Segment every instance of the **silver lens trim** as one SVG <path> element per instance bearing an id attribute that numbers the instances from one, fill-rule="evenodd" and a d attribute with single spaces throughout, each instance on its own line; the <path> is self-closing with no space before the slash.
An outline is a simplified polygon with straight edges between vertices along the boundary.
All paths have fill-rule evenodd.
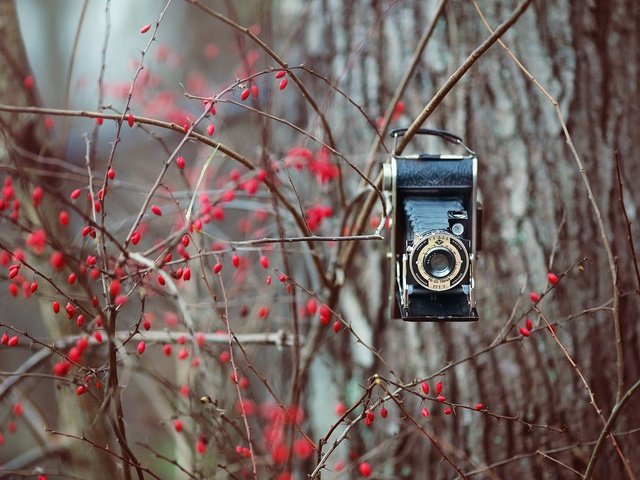
<path id="1" fill-rule="evenodd" d="M 447 231 L 439 230 L 434 230 L 414 239 L 414 245 L 411 251 L 409 262 L 410 271 L 418 284 L 427 289 L 433 291 L 444 291 L 452 289 L 461 283 L 464 279 L 469 269 L 470 264 L 467 249 L 462 241 Z M 424 265 L 426 257 L 436 250 L 442 249 L 446 250 L 454 259 L 454 263 L 453 267 L 449 273 L 441 277 L 434 276 L 427 271 Z"/>

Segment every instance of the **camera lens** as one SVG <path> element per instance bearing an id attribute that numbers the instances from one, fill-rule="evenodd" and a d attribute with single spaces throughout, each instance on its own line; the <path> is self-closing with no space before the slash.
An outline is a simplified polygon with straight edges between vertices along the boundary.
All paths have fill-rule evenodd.
<path id="1" fill-rule="evenodd" d="M 430 291 L 437 292 L 453 289 L 463 281 L 469 269 L 470 264 L 466 246 L 461 239 L 446 230 L 433 230 L 427 232 L 411 245 L 408 245 L 408 265 L 413 278 L 417 284 Z"/>
<path id="2" fill-rule="evenodd" d="M 442 248 L 436 248 L 427 253 L 424 260 L 424 268 L 428 274 L 436 278 L 441 278 L 445 277 L 451 273 L 455 266 L 455 259 L 449 250 Z"/>

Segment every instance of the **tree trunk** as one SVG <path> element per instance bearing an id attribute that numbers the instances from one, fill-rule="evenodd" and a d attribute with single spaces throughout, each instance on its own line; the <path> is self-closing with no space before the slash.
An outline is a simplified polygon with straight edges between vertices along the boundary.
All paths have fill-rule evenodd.
<path id="1" fill-rule="evenodd" d="M 347 276 L 359 287 L 342 294 L 345 317 L 366 317 L 376 347 L 404 381 L 438 371 L 445 364 L 467 358 L 492 343 L 519 299 L 518 316 L 529 306 L 528 291 L 545 291 L 547 271 L 568 272 L 540 306 L 549 322 L 572 319 L 557 326 L 558 337 L 583 373 L 605 418 L 615 403 L 617 378 L 614 325 L 610 309 L 585 312 L 613 300 L 612 280 L 597 221 L 580 174 L 551 103 L 497 44 L 482 57 L 448 96 L 424 126 L 444 128 L 462 136 L 479 156 L 479 179 L 484 203 L 483 246 L 477 271 L 481 320 L 476 324 L 412 325 L 383 321 L 386 306 L 371 300 L 384 297 L 385 273 L 371 270 L 370 259 L 385 252 L 362 243 L 357 263 Z M 616 154 L 623 177 L 625 206 L 631 219 L 636 218 L 640 194 L 632 185 L 640 170 L 635 148 L 635 130 L 640 120 L 640 28 L 640 6 L 632 0 L 582 2 L 534 2 L 503 40 L 558 103 L 592 188 L 617 260 L 626 389 L 638 378 L 637 277 L 616 181 Z M 465 472 L 527 452 L 533 455 L 492 469 L 499 477 L 572 478 L 576 475 L 534 451 L 575 445 L 555 457 L 582 473 L 594 442 L 603 426 L 578 375 L 547 331 L 542 331 L 518 343 L 504 345 L 448 370 L 444 381 L 452 401 L 470 406 L 479 400 L 496 413 L 562 428 L 562 433 L 458 410 L 454 418 L 433 415 L 430 428 L 455 447 L 446 453 L 457 457 Z M 305 46 L 299 52 L 314 72 L 332 72 L 335 83 L 374 116 L 382 115 L 434 10 L 432 2 L 415 1 L 398 4 L 364 1 L 334 3 L 317 0 L 312 5 Z M 408 112 L 393 126 L 407 126 L 445 80 L 489 34 L 471 3 L 450 2 L 403 98 Z M 396 474 L 403 477 L 449 478 L 452 469 L 424 438 L 411 449 L 398 452 Z M 333 107 L 335 129 L 344 129 L 342 151 L 366 152 L 368 129 L 346 104 L 343 110 Z M 358 346 L 338 353 L 360 365 L 345 372 L 355 380 L 374 373 L 390 374 L 380 362 L 358 361 Z M 494 29 L 512 13 L 518 1 L 480 2 L 485 15 Z M 623 464 L 607 442 L 608 452 L 599 459 L 595 476 L 623 476 Z M 640 451 L 632 436 L 617 438 L 626 457 L 637 460 Z M 617 424 L 620 431 L 638 424 L 638 409 L 627 408 Z M 348 296 L 355 295 L 364 312 L 352 309 Z M 517 337 L 523 318 L 509 334 Z M 632 238 L 638 238 L 637 222 L 632 225 Z M 536 327 L 545 323 L 531 312 Z M 571 265 L 586 259 L 580 268 Z"/>

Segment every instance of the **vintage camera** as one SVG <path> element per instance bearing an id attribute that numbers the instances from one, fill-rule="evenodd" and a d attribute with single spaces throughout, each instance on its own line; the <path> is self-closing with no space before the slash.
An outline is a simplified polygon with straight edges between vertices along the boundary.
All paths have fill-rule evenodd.
<path id="1" fill-rule="evenodd" d="M 383 189 L 391 196 L 391 206 L 390 297 L 391 317 L 408 321 L 469 321 L 478 319 L 474 289 L 474 270 L 480 243 L 481 207 L 477 201 L 477 159 L 475 153 L 465 145 L 459 137 L 443 130 L 419 129 L 416 134 L 436 136 L 465 149 L 465 155 L 431 154 L 392 155 L 389 163 L 384 165 Z M 391 132 L 395 144 L 407 129 L 396 129 Z"/>

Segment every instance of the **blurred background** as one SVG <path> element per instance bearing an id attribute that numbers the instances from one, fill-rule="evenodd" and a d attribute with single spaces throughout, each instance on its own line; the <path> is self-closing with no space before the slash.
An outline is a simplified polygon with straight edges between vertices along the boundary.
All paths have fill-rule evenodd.
<path id="1" fill-rule="evenodd" d="M 129 103 L 132 114 L 184 125 L 203 114 L 203 100 L 229 89 L 196 130 L 206 135 L 208 124 L 215 124 L 214 138 L 264 170 L 283 198 L 255 179 L 255 173 L 219 151 L 200 142 L 188 141 L 178 152 L 187 160 L 184 172 L 171 165 L 153 201 L 163 207 L 163 217 L 143 217 L 141 252 L 175 236 L 202 171 L 197 208 L 214 205 L 203 232 L 189 248 L 215 253 L 168 269 L 191 268 L 193 281 L 178 285 L 200 332 L 226 332 L 224 316 L 236 334 L 300 332 L 302 349 L 250 343 L 232 352 L 242 375 L 260 478 L 306 478 L 318 462 L 302 432 L 317 443 L 341 417 L 335 411 L 358 402 L 374 373 L 401 384 L 424 378 L 444 383 L 447 400 L 464 407 L 482 403 L 496 416 L 461 407 L 448 417 L 438 403 L 402 392 L 403 410 L 388 400 L 389 418 L 353 428 L 327 462 L 326 478 L 358 478 L 363 461 L 371 465 L 373 478 L 454 478 L 461 473 L 474 478 L 574 478 L 585 470 L 603 424 L 577 371 L 583 375 L 605 420 L 615 404 L 619 369 L 624 373 L 624 391 L 637 381 L 639 373 L 637 223 L 639 162 L 633 144 L 639 122 L 640 7 L 633 0 L 533 2 L 503 40 L 557 104 L 593 190 L 618 273 L 615 290 L 598 221 L 553 103 L 496 43 L 459 82 L 424 125 L 459 134 L 477 154 L 484 215 L 476 282 L 481 321 L 469 324 L 405 323 L 387 318 L 387 241 L 360 241 L 348 263 L 340 265 L 347 243 L 233 244 L 256 238 L 305 235 L 282 199 L 302 212 L 312 233 L 331 237 L 350 233 L 370 188 L 346 161 L 375 178 L 392 149 L 389 137 L 379 130 L 388 107 L 393 108 L 391 127 L 407 127 L 467 56 L 490 35 L 473 2 L 439 1 L 298 0 L 170 2 L 151 45 L 147 47 L 165 4 L 159 1 L 23 0 L 4 3 L 0 13 L 4 35 L 1 103 L 121 114 L 144 50 L 146 54 Z M 162 478 L 186 478 L 167 458 L 176 459 L 195 478 L 244 478 L 252 469 L 240 450 L 244 428 L 229 363 L 222 360 L 229 344 L 214 339 L 202 348 L 203 369 L 176 358 L 180 345 L 160 335 L 184 331 L 183 314 L 150 274 L 140 288 L 128 279 L 131 295 L 118 317 L 118 330 L 127 331 L 143 316 L 152 322 L 144 357 L 134 352 L 138 337 L 119 351 L 120 377 L 129 442 L 138 457 Z M 6 478 L 32 477 L 42 468 L 50 478 L 104 478 L 123 475 L 120 463 L 81 442 L 43 433 L 43 426 L 116 444 L 96 398 L 76 398 L 77 371 L 70 383 L 49 377 L 26 378 L 8 388 L 9 375 L 39 350 L 24 341 L 17 352 L 0 347 L 0 431 L 5 435 L 0 455 Z M 49 251 L 55 247 L 82 261 L 96 247 L 79 233 L 87 221 L 74 214 L 67 234 L 54 227 L 61 204 L 52 200 L 87 185 L 86 154 L 101 182 L 118 125 L 107 119 L 98 129 L 93 118 L 1 114 L 6 147 L 0 151 L 4 176 L 16 176 L 16 158 L 33 180 L 47 158 L 53 210 L 38 218 L 57 239 L 42 256 L 28 250 L 24 231 L 2 218 L 0 240 L 11 249 L 21 248 L 48 273 Z M 184 136 L 166 129 L 125 123 L 113 161 L 117 174 L 105 205 L 107 230 L 123 241 L 162 167 Z M 11 296 L 5 274 L 0 287 L 1 321 L 45 340 L 79 334 L 75 325 L 60 325 L 50 308 L 57 292 L 39 288 L 37 302 Z M 618 446 L 635 474 L 640 474 L 638 398 L 625 407 L 616 425 Z M 211 14 L 212 10 L 248 29 L 291 67 L 308 93 L 303 95 L 289 74 L 286 89 L 274 75 L 281 66 L 251 38 Z M 624 478 L 626 466 L 608 441 L 596 465 L 595 477 Z M 434 20 L 436 27 L 398 104 L 390 103 L 422 36 Z M 494 29 L 514 12 L 518 1 L 476 2 Z M 529 292 L 547 292 L 539 306 L 567 353 L 560 348 L 530 304 Z M 84 361 L 105 381 L 104 347 L 95 347 Z M 218 262 L 224 264 L 215 299 L 201 279 Z M 363 233 L 373 233 L 383 211 L 375 205 Z M 617 358 L 613 305 L 620 316 L 621 357 Z M 322 303 L 333 309 L 329 327 L 318 321 Z M 49 375 L 56 359 L 48 358 L 31 372 Z M 411 151 L 446 149 L 446 145 L 414 143 Z M 518 333 L 528 317 L 534 325 L 530 338 Z M 435 437 L 439 451 L 407 416 Z M 546 277 L 551 271 L 562 278 L 552 289 Z M 215 397 L 217 406 L 199 404 L 202 395 Z M 345 429 L 345 422 L 327 439 L 330 445 Z M 255 86 L 258 91 L 242 101 L 242 91 Z M 219 201 L 229 189 L 236 192 L 233 201 Z M 345 322 L 338 333 L 330 327 L 338 317 Z M 322 280 L 344 273 L 343 284 Z M 23 405 L 27 413 L 16 418 L 15 403 Z M 232 255 L 241 256 L 241 268 L 232 268 Z M 184 433 L 175 432 L 175 419 L 184 421 Z M 442 451 L 461 469 L 457 472 L 442 457 Z M 175 348 L 170 358 L 162 352 L 168 342 Z M 294 293 L 277 276 L 284 271 Z M 68 271 L 51 277 L 64 283 Z M 381 132 L 382 145 L 369 154 Z M 261 256 L 270 258 L 269 269 L 260 264 Z M 204 438 L 207 454 L 197 452 Z M 25 87 L 30 74 L 35 86 Z"/>

